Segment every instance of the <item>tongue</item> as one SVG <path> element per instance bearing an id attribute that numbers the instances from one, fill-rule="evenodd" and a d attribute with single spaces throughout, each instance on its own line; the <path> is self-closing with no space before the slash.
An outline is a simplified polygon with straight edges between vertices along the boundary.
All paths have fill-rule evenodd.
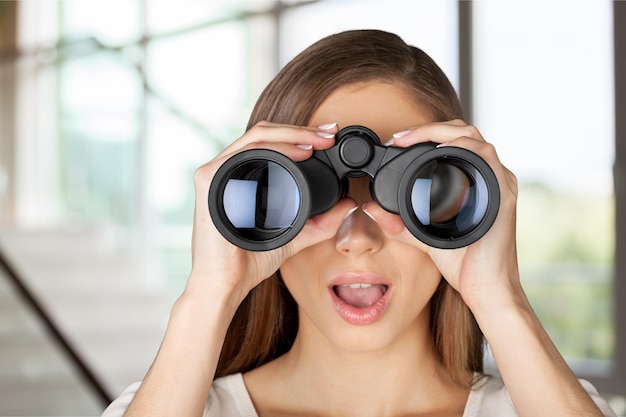
<path id="1" fill-rule="evenodd" d="M 385 294 L 386 288 L 383 284 L 374 284 L 367 288 L 352 288 L 348 286 L 336 286 L 335 289 L 337 296 L 350 305 L 357 308 L 364 308 L 370 306 L 380 299 Z"/>

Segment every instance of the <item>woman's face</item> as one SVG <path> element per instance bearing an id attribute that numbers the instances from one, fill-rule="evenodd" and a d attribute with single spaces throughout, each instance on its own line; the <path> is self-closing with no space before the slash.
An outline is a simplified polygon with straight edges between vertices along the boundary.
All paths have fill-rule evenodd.
<path id="1" fill-rule="evenodd" d="M 300 317 L 299 338 L 310 336 L 326 340 L 336 347 L 353 352 L 383 349 L 401 340 L 429 337 L 429 302 L 441 279 L 440 273 L 427 255 L 415 247 L 387 238 L 377 224 L 360 209 L 363 203 L 371 201 L 368 177 L 349 180 L 349 195 L 360 207 L 346 218 L 334 238 L 303 250 L 285 261 L 280 270 L 285 283 L 298 304 Z M 337 121 L 340 128 L 351 125 L 363 125 L 375 131 L 383 143 L 389 140 L 393 134 L 430 121 L 429 113 L 414 102 L 399 83 L 369 82 L 341 87 L 332 93 L 317 109 L 308 124 L 314 126 Z"/>

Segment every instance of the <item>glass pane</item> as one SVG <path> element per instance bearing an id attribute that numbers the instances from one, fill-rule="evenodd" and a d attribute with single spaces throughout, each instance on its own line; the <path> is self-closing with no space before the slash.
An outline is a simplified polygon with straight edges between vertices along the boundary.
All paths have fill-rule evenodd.
<path id="1" fill-rule="evenodd" d="M 474 82 L 476 124 L 487 139 L 494 143 L 501 159 L 517 176 L 520 184 L 518 219 L 518 243 L 523 283 L 543 323 L 570 364 L 583 373 L 603 373 L 612 354 L 613 338 L 611 288 L 614 245 L 614 214 L 612 172 L 614 153 L 614 128 L 611 3 L 607 1 L 543 2 L 505 2 L 483 1 L 474 3 L 475 53 Z"/>
<path id="2" fill-rule="evenodd" d="M 249 64 L 246 58 L 246 38 L 245 25 L 239 22 L 234 22 L 192 32 L 188 34 L 162 39 L 151 43 L 147 52 L 148 82 L 156 94 L 157 99 L 178 112 L 180 118 L 189 124 L 196 124 L 205 129 L 210 141 L 217 139 L 233 124 L 240 124 L 248 107 L 246 83 Z M 229 143 L 233 138 L 228 138 Z"/>
<path id="3" fill-rule="evenodd" d="M 161 38 L 152 42 L 147 49 L 147 78 L 149 87 L 147 104 L 146 183 L 149 213 L 144 214 L 154 223 L 144 232 L 155 235 L 147 239 L 153 246 L 151 264 L 158 265 L 169 283 L 174 283 L 175 292 L 179 291 L 190 270 L 190 244 L 194 202 L 193 171 L 210 160 L 226 146 L 242 135 L 257 96 L 274 73 L 274 63 L 266 57 L 273 56 L 271 19 L 263 16 L 254 19 L 220 24 L 174 36 Z"/>
<path id="4" fill-rule="evenodd" d="M 147 9 L 148 32 L 157 35 L 163 32 L 186 30 L 190 27 L 206 25 L 210 22 L 221 19 L 234 18 L 244 11 L 259 11 L 271 9 L 276 0 L 214 0 L 210 1 L 184 0 L 151 0 Z"/>
<path id="5" fill-rule="evenodd" d="M 94 38 L 108 46 L 114 46 L 138 40 L 141 35 L 141 28 L 139 24 L 141 16 L 140 2 L 136 0 L 128 0 L 121 3 L 111 3 L 110 1 L 96 0 L 85 1 L 79 0 L 67 0 L 58 3 L 60 10 L 60 17 L 62 37 L 69 41 L 74 41 Z"/>
<path id="6" fill-rule="evenodd" d="M 66 220 L 76 220 L 90 222 L 107 222 L 127 224 L 135 220 L 138 201 L 137 184 L 138 139 L 141 86 L 139 75 L 132 66 L 121 63 L 116 55 L 104 52 L 79 59 L 65 61 L 60 67 L 59 86 L 59 111 L 61 192 L 64 197 Z"/>

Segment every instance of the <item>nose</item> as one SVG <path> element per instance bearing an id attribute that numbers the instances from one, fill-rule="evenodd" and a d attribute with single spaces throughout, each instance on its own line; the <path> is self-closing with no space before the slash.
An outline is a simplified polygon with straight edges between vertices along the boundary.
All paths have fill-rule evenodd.
<path id="1" fill-rule="evenodd" d="M 384 236 L 382 231 L 379 227 L 363 210 L 359 208 L 346 218 L 341 225 L 335 237 L 335 242 L 336 250 L 344 255 L 358 256 L 365 254 L 372 254 L 381 249 L 384 241 Z M 349 184 L 349 189 L 348 196 L 356 200 L 359 205 L 371 200 L 368 183 L 367 181 L 359 180 L 351 180 Z"/>

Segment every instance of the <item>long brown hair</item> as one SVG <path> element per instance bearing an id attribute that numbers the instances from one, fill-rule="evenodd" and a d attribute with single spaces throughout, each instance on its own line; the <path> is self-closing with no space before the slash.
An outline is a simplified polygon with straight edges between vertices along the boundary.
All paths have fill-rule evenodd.
<path id="1" fill-rule="evenodd" d="M 399 82 L 406 86 L 408 92 L 417 102 L 428 108 L 434 121 L 443 121 L 462 118 L 462 111 L 456 92 L 443 72 L 433 60 L 421 50 L 407 44 L 396 35 L 378 30 L 355 30 L 332 35 L 317 42 L 298 55 L 282 69 L 260 96 L 249 120 L 248 129 L 263 120 L 294 125 L 306 125 L 316 109 L 328 95 L 339 87 L 360 82 L 377 81 Z M 253 369 L 278 357 L 290 349 L 298 329 L 297 305 L 285 287 L 278 272 L 251 291 L 239 308 L 229 328 L 216 373 L 217 377 Z M 482 372 L 483 336 L 472 314 L 459 295 L 443 278 L 431 301 L 431 328 L 435 345 L 440 359 L 453 381 L 465 385 L 471 384 L 474 372 Z"/>

